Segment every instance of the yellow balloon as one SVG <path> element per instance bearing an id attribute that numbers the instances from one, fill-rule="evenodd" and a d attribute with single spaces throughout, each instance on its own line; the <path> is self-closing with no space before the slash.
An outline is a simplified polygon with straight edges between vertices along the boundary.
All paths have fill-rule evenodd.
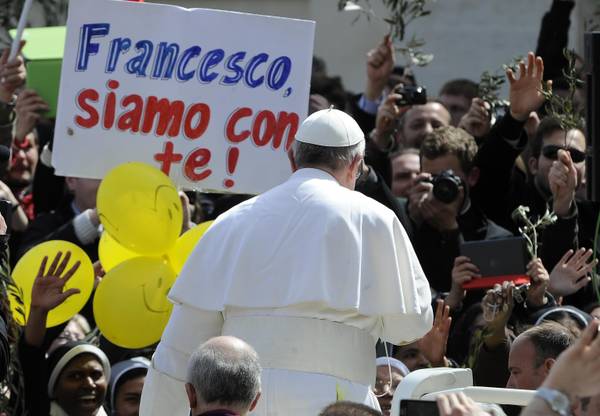
<path id="1" fill-rule="evenodd" d="M 213 221 L 208 221 L 197 225 L 186 232 L 178 238 L 173 249 L 169 252 L 168 256 L 175 271 L 179 274 L 189 256 L 206 231 L 212 225 Z"/>
<path id="2" fill-rule="evenodd" d="M 175 280 L 175 273 L 164 259 L 152 257 L 138 257 L 124 261 L 106 274 L 96 289 L 93 305 L 94 314 L 98 327 L 103 335 L 111 342 L 125 348 L 142 348 L 158 342 L 167 323 L 173 306 L 167 299 L 168 292 Z"/>
<path id="3" fill-rule="evenodd" d="M 136 257 L 140 257 L 140 254 L 126 248 L 119 244 L 111 237 L 107 231 L 103 232 L 99 242 L 98 253 L 100 262 L 105 272 L 107 272 L 126 260 Z"/>
<path id="4" fill-rule="evenodd" d="M 63 291 L 73 288 L 79 289 L 80 293 L 71 296 L 58 306 L 48 313 L 47 327 L 56 326 L 67 321 L 81 310 L 89 298 L 94 285 L 94 269 L 91 261 L 85 252 L 75 244 L 60 240 L 52 240 L 40 244 L 30 249 L 17 263 L 12 273 L 12 277 L 16 286 L 8 287 L 10 306 L 14 319 L 19 325 L 25 325 L 28 318 L 31 302 L 31 293 L 34 281 L 38 273 L 43 258 L 48 256 L 47 270 L 58 252 L 62 252 L 64 257 L 67 251 L 71 251 L 71 257 L 64 271 L 67 272 L 78 260 L 82 263 L 70 279 L 66 282 Z"/>
<path id="5" fill-rule="evenodd" d="M 118 166 L 109 171 L 101 183 L 97 195 L 97 207 L 100 220 L 105 229 L 117 243 L 128 249 L 144 255 L 161 255 L 169 250 L 174 244 L 181 231 L 183 219 L 183 211 L 177 190 L 170 178 L 161 171 L 151 166 L 138 162 L 130 162 Z"/>

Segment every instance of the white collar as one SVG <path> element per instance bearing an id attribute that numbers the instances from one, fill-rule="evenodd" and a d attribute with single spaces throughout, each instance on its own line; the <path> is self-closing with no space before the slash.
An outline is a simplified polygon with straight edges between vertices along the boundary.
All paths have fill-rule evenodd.
<path id="1" fill-rule="evenodd" d="M 330 173 L 324 170 L 317 168 L 302 168 L 292 173 L 292 178 L 303 178 L 301 179 L 310 178 L 314 178 L 327 180 L 335 182 L 339 184 L 336 178 Z"/>
<path id="2" fill-rule="evenodd" d="M 70 416 L 54 401 L 52 401 L 51 404 L 50 412 L 50 416 Z M 96 416 L 108 416 L 103 407 L 101 407 L 96 414 Z"/>

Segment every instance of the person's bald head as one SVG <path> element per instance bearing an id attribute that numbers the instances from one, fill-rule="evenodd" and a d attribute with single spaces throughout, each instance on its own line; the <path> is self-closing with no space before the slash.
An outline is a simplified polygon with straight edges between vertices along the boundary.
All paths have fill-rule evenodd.
<path id="1" fill-rule="evenodd" d="M 224 408 L 234 411 L 242 415 L 252 410 L 256 404 L 260 395 L 260 378 L 261 368 L 258 355 L 252 347 L 242 340 L 231 336 L 219 336 L 211 339 L 200 346 L 191 356 L 188 364 L 186 389 L 190 402 L 190 406 L 195 414 L 218 408 Z"/>
<path id="2" fill-rule="evenodd" d="M 252 347 L 244 341 L 238 338 L 231 336 L 220 336 L 212 338 L 200 346 L 199 351 L 203 350 L 210 351 L 215 354 L 221 354 L 231 359 L 241 358 L 248 355 L 252 355 L 258 359 L 258 356 Z"/>

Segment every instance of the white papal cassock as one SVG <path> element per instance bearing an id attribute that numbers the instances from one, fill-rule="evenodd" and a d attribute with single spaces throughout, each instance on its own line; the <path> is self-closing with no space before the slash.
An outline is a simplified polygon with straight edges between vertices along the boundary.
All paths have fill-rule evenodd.
<path id="1" fill-rule="evenodd" d="M 194 250 L 169 295 L 175 305 L 171 318 L 153 358 L 153 365 L 145 381 L 140 415 L 145 416 L 185 416 L 189 410 L 184 388 L 187 362 L 192 351 L 212 336 L 233 335 L 245 340 L 257 350 L 263 367 L 261 400 L 252 415 L 316 416 L 322 408 L 338 399 L 355 401 L 379 408 L 370 388 L 375 379 L 375 343 L 378 338 L 397 344 L 412 341 L 423 336 L 432 326 L 431 296 L 428 283 L 405 231 L 393 212 L 372 199 L 343 187 L 327 172 L 316 169 L 299 169 L 283 184 L 228 211 L 217 219 Z"/>

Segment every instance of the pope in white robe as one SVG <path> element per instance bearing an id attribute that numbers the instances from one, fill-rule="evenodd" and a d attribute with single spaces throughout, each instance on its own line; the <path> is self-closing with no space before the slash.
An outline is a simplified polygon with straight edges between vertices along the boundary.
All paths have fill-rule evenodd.
<path id="1" fill-rule="evenodd" d="M 353 190 L 364 155 L 364 134 L 352 118 L 341 111 L 330 109 L 316 112 L 304 121 L 297 132 L 291 160 L 294 173 L 286 182 L 229 210 L 217 219 L 194 250 L 169 295 L 175 307 L 153 359 L 143 391 L 140 415 L 145 416 L 186 416 L 189 409 L 184 387 L 188 359 L 193 350 L 213 336 L 232 335 L 245 340 L 257 350 L 262 366 L 262 394 L 257 407 L 250 415 L 270 416 L 274 415 L 297 416 L 317 415 L 325 406 L 337 400 L 350 400 L 379 408 L 370 387 L 375 381 L 375 343 L 378 338 L 396 344 L 408 343 L 423 336 L 431 329 L 433 317 L 429 285 L 405 231 L 393 212 L 376 201 Z"/>

